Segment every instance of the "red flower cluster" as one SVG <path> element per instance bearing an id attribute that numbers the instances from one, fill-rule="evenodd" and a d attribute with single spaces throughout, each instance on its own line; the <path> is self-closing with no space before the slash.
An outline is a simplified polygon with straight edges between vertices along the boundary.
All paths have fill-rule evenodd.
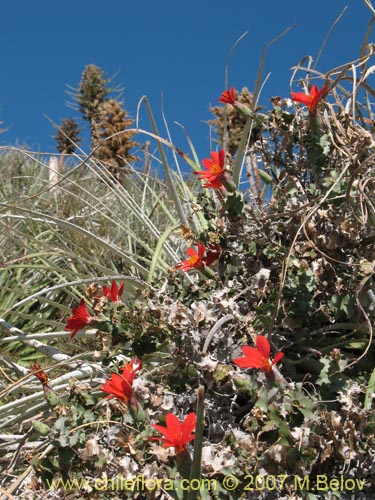
<path id="1" fill-rule="evenodd" d="M 175 268 L 177 270 L 181 270 L 186 272 L 194 268 L 199 269 L 203 268 L 204 266 L 208 266 L 214 261 L 219 258 L 221 253 L 221 249 L 219 245 L 208 245 L 208 247 L 199 242 L 197 244 L 198 248 L 197 252 L 194 248 L 188 248 L 185 252 L 189 255 L 189 259 L 183 261 L 176 265 Z M 206 254 L 204 253 L 208 250 Z"/>
<path id="2" fill-rule="evenodd" d="M 291 92 L 292 99 L 296 102 L 300 102 L 306 105 L 311 113 L 315 113 L 319 102 L 322 96 L 326 91 L 328 87 L 326 84 L 323 88 L 319 91 L 317 86 L 315 84 L 311 89 L 310 94 L 306 94 L 302 92 L 295 93 Z"/>
<path id="3" fill-rule="evenodd" d="M 194 172 L 195 175 L 199 175 L 199 180 L 207 179 L 208 182 L 203 186 L 206 188 L 210 188 L 223 189 L 224 187 L 222 183 L 226 181 L 224 165 L 225 161 L 225 153 L 223 149 L 218 152 L 211 152 L 211 159 L 203 159 L 202 164 L 206 171 L 200 171 Z"/>
<path id="4" fill-rule="evenodd" d="M 133 357 L 131 361 L 123 366 L 120 370 L 121 374 L 113 373 L 101 388 L 102 391 L 111 394 L 105 398 L 111 398 L 115 397 L 123 401 L 128 405 L 129 405 L 133 397 L 133 392 L 132 385 L 136 374 L 142 367 L 142 362 L 135 357 Z"/>
<path id="5" fill-rule="evenodd" d="M 172 413 L 168 413 L 166 416 L 166 426 L 163 426 L 155 424 L 151 426 L 161 433 L 165 437 L 161 438 L 150 438 L 153 440 L 162 440 L 163 442 L 162 446 L 165 448 L 170 447 L 174 447 L 177 454 L 181 454 L 186 451 L 187 443 L 193 440 L 195 437 L 194 433 L 196 425 L 196 414 L 193 412 L 187 415 L 183 423 Z"/>
<path id="6" fill-rule="evenodd" d="M 74 337 L 78 331 L 84 328 L 90 324 L 90 323 L 96 319 L 88 312 L 86 304 L 84 299 L 81 299 L 79 307 L 74 307 L 72 310 L 73 315 L 66 320 L 66 325 L 65 330 L 72 330 L 70 338 Z"/>
<path id="7" fill-rule="evenodd" d="M 234 105 L 236 103 L 235 90 L 233 86 L 227 91 L 225 91 L 223 92 L 218 100 L 218 102 L 224 103 L 226 104 L 230 104 Z"/>
<path id="8" fill-rule="evenodd" d="M 239 357 L 233 360 L 235 364 L 241 368 L 256 368 L 260 369 L 265 372 L 271 372 L 274 365 L 282 359 L 284 355 L 282 352 L 277 353 L 271 362 L 270 355 L 270 345 L 267 339 L 263 335 L 258 335 L 256 341 L 256 348 L 247 346 L 243 346 L 242 349 L 244 357 Z"/>

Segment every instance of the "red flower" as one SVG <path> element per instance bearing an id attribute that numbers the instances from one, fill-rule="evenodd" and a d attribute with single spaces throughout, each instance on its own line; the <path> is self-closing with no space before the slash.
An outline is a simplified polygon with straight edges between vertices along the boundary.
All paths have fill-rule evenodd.
<path id="1" fill-rule="evenodd" d="M 166 427 L 153 423 L 152 427 L 161 433 L 165 437 L 161 438 L 150 438 L 153 440 L 161 439 L 163 442 L 162 446 L 165 448 L 170 447 L 174 447 L 177 454 L 185 453 L 188 442 L 192 441 L 195 437 L 194 433 L 196 425 L 196 414 L 193 412 L 187 415 L 183 423 L 172 413 L 168 413 L 166 416 Z"/>
<path id="2" fill-rule="evenodd" d="M 121 297 L 123 293 L 124 289 L 124 282 L 121 283 L 119 289 L 118 287 L 115 281 L 116 280 L 112 280 L 111 288 L 108 287 L 104 285 L 103 288 L 103 295 L 109 299 L 111 301 L 115 303 L 121 303 Z"/>
<path id="3" fill-rule="evenodd" d="M 142 366 L 142 362 L 135 357 L 133 357 L 131 361 L 125 365 L 120 369 L 121 373 L 122 374 L 112 373 L 109 379 L 106 383 L 102 385 L 101 389 L 102 391 L 111 394 L 105 399 L 116 397 L 125 402 L 128 406 L 131 401 L 133 392 L 132 387 L 133 382 L 136 372 L 140 370 Z"/>
<path id="4" fill-rule="evenodd" d="M 206 188 L 212 188 L 223 189 L 223 181 L 225 181 L 225 171 L 224 167 L 225 157 L 225 153 L 223 149 L 218 152 L 211 152 L 211 159 L 203 159 L 202 164 L 206 171 L 198 171 L 193 173 L 200 176 L 199 180 L 207 179 L 208 183 L 203 186 Z"/>
<path id="5" fill-rule="evenodd" d="M 310 94 L 306 94 L 302 92 L 295 93 L 291 91 L 291 96 L 294 101 L 303 103 L 309 108 L 310 113 L 315 113 L 318 104 L 322 96 L 326 91 L 328 87 L 326 84 L 323 88 L 319 91 L 317 86 L 315 84 L 311 89 Z"/>
<path id="6" fill-rule="evenodd" d="M 223 92 L 218 100 L 218 102 L 235 105 L 236 100 L 235 95 L 235 90 L 233 86 L 227 91 L 225 91 Z"/>
<path id="7" fill-rule="evenodd" d="M 198 252 L 193 248 L 188 248 L 186 251 L 190 258 L 181 262 L 175 266 L 175 270 L 182 270 L 186 272 L 194 268 L 198 269 L 203 267 L 204 263 L 204 255 L 206 248 L 204 245 L 199 242 L 197 244 L 198 248 Z"/>
<path id="8" fill-rule="evenodd" d="M 272 372 L 272 367 L 282 359 L 284 355 L 282 352 L 277 353 L 274 358 L 272 363 L 270 357 L 270 345 L 267 339 L 263 335 L 258 335 L 256 341 L 256 348 L 247 346 L 243 346 L 242 350 L 245 356 L 234 359 L 234 363 L 238 365 L 241 368 L 258 368 L 266 372 Z"/>
<path id="9" fill-rule="evenodd" d="M 220 246 L 216 244 L 209 244 L 207 254 L 205 255 L 207 249 L 202 243 L 198 242 L 197 244 L 198 248 L 198 252 L 193 248 L 188 248 L 186 251 L 190 258 L 181 262 L 175 266 L 175 270 L 182 270 L 186 272 L 194 268 L 199 269 L 205 266 L 209 266 L 209 265 L 220 257 L 222 251 Z"/>
<path id="10" fill-rule="evenodd" d="M 41 368 L 39 364 L 37 363 L 35 363 L 31 366 L 33 374 L 38 378 L 40 382 L 44 385 L 48 384 L 48 377 L 47 373 L 43 370 Z"/>
<path id="11" fill-rule="evenodd" d="M 79 306 L 72 309 L 73 315 L 67 319 L 66 330 L 72 330 L 70 338 L 74 337 L 78 331 L 84 328 L 90 324 L 95 318 L 91 316 L 87 309 L 84 299 L 81 299 Z"/>
<path id="12" fill-rule="evenodd" d="M 133 356 L 130 362 L 126 363 L 120 370 L 122 374 L 122 375 L 126 376 L 129 381 L 133 382 L 136 372 L 141 370 L 142 366 L 142 361 L 135 356 Z"/>

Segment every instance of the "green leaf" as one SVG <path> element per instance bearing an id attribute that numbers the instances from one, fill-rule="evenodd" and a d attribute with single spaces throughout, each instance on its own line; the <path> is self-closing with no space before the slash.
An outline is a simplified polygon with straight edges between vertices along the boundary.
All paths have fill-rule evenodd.
<path id="1" fill-rule="evenodd" d="M 69 437 L 65 434 L 63 434 L 56 439 L 59 444 L 60 447 L 63 448 L 70 446 L 70 442 Z"/>
<path id="2" fill-rule="evenodd" d="M 38 421 L 33 421 L 32 424 L 34 428 L 38 433 L 39 434 L 43 436 L 50 434 L 51 430 L 49 426 L 48 426 L 42 422 Z"/>
<path id="3" fill-rule="evenodd" d="M 317 415 L 308 408 L 298 407 L 299 411 L 302 413 L 304 417 L 310 419 L 315 419 Z"/>
<path id="4" fill-rule="evenodd" d="M 77 431 L 76 432 L 70 435 L 69 438 L 69 443 L 71 447 L 75 446 L 78 442 L 80 437 L 80 433 L 81 432 Z"/>
<path id="5" fill-rule="evenodd" d="M 53 408 L 60 404 L 60 399 L 56 393 L 52 390 L 49 390 L 49 391 L 45 393 L 45 397 L 49 405 Z"/>
<path id="6" fill-rule="evenodd" d="M 357 349 L 362 351 L 362 350 L 366 348 L 367 344 L 366 342 L 348 342 L 346 345 L 347 348 L 353 349 Z"/>
<path id="7" fill-rule="evenodd" d="M 260 396 L 259 398 L 256 402 L 254 406 L 261 408 L 263 411 L 268 412 L 268 402 L 269 404 L 268 392 L 267 390 L 263 390 L 260 392 Z"/>
<path id="8" fill-rule="evenodd" d="M 372 405 L 372 402 L 374 398 L 373 394 L 375 393 L 375 369 L 374 369 L 370 377 L 370 378 L 366 391 L 364 405 L 364 409 L 366 410 L 370 410 Z"/>
<path id="9" fill-rule="evenodd" d="M 229 218 L 234 217 L 239 215 L 243 212 L 244 206 L 244 202 L 242 193 L 236 192 L 233 193 L 227 196 L 226 203 L 226 207 L 228 215 Z"/>
<path id="10" fill-rule="evenodd" d="M 269 184 L 273 183 L 274 180 L 272 176 L 271 176 L 264 171 L 260 169 L 258 170 L 259 174 L 259 175 L 265 184 Z"/>
<path id="11" fill-rule="evenodd" d="M 213 377 L 218 382 L 222 381 L 228 378 L 229 375 L 232 370 L 232 368 L 228 365 L 220 364 L 219 363 L 215 369 Z"/>
<path id="12" fill-rule="evenodd" d="M 331 362 L 329 359 L 325 358 L 320 358 L 319 362 L 324 365 L 319 375 L 319 377 L 316 383 L 319 385 L 329 384 L 330 382 L 330 368 Z"/>
<path id="13" fill-rule="evenodd" d="M 60 433 L 64 431 L 65 429 L 66 418 L 65 417 L 61 417 L 57 419 L 54 425 L 54 427 L 56 430 L 56 431 L 60 432 Z"/>
<path id="14" fill-rule="evenodd" d="M 331 146 L 331 142 L 329 137 L 328 134 L 324 134 L 320 137 L 319 144 L 322 148 L 322 152 L 324 156 L 328 156 Z"/>

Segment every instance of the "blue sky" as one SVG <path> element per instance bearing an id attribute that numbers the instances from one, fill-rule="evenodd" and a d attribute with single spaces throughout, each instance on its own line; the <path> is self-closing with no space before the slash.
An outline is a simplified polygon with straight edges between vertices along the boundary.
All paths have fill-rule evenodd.
<path id="1" fill-rule="evenodd" d="M 360 46 L 372 15 L 364 2 L 359 0 L 265 1 L 240 0 L 233 2 L 218 0 L 192 0 L 185 2 L 167 0 L 130 2 L 125 0 L 91 1 L 82 0 L 58 2 L 41 0 L 32 2 L 20 0 L 14 3 L 6 2 L 2 7 L 2 24 L 0 32 L 0 44 L 2 48 L 0 88 L 0 119 L 9 130 L 0 136 L 0 145 L 27 145 L 31 150 L 54 152 L 54 130 L 45 115 L 58 123 L 69 115 L 79 119 L 79 114 L 67 107 L 67 85 L 77 86 L 84 66 L 96 63 L 109 76 L 117 74 L 114 82 L 125 88 L 124 99 L 127 110 L 134 118 L 141 95 L 148 95 L 162 136 L 166 137 L 160 113 L 163 94 L 165 114 L 175 145 L 184 150 L 189 150 L 180 128 L 173 122 L 178 121 L 185 126 L 201 157 L 209 156 L 210 143 L 207 122 L 212 116 L 209 111 L 210 104 L 215 104 L 224 87 L 225 63 L 230 48 L 245 31 L 249 32 L 233 53 L 229 68 L 229 83 L 239 89 L 246 86 L 253 91 L 261 55 L 266 44 L 289 26 L 294 25 L 293 29 L 269 48 L 263 76 L 271 72 L 262 94 L 260 104 L 267 106 L 270 97 L 275 95 L 288 96 L 290 89 L 291 68 L 307 55 L 315 57 L 331 25 L 347 4 L 347 11 L 332 33 L 317 68 L 323 72 L 358 57 Z M 144 107 L 139 126 L 151 130 Z"/>

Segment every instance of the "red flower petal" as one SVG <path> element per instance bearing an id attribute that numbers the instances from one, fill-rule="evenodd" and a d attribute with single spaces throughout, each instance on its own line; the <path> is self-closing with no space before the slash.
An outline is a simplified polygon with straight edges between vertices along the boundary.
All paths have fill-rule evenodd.
<path id="1" fill-rule="evenodd" d="M 176 453 L 183 453 L 186 449 L 186 444 L 195 438 L 193 433 L 196 423 L 196 416 L 194 412 L 188 415 L 182 425 L 180 421 L 173 413 L 168 413 L 166 416 L 166 426 L 162 426 L 157 424 L 153 424 L 152 427 L 161 433 L 165 437 L 161 438 L 151 438 L 152 440 L 159 439 L 164 441 L 162 445 L 164 448 L 171 447 L 175 448 Z"/>
<path id="2" fill-rule="evenodd" d="M 198 252 L 193 248 L 188 248 L 186 251 L 190 258 L 179 263 L 175 267 L 176 270 L 182 270 L 186 272 L 193 268 L 200 269 L 204 264 L 203 259 L 206 247 L 198 241 L 197 247 L 198 245 Z"/>
<path id="3" fill-rule="evenodd" d="M 211 160 L 206 158 L 202 160 L 202 164 L 205 169 L 210 170 L 212 165 L 212 161 Z M 194 174 L 197 175 L 203 175 L 203 173 L 199 171 L 195 171 Z"/>
<path id="4" fill-rule="evenodd" d="M 274 365 L 282 359 L 284 355 L 282 352 L 277 353 L 273 361 L 271 363 L 270 354 L 270 345 L 267 339 L 263 335 L 258 335 L 256 341 L 256 348 L 247 346 L 243 346 L 242 350 L 245 356 L 237 358 L 233 360 L 235 364 L 241 368 L 257 368 L 263 370 L 264 372 L 268 372 L 272 371 L 272 366 Z"/>
<path id="5" fill-rule="evenodd" d="M 262 369 L 263 365 L 263 358 L 260 353 L 256 348 L 247 346 L 242 346 L 242 350 L 244 354 L 244 357 L 239 357 L 234 359 L 234 363 L 241 368 L 258 368 Z"/>
<path id="6" fill-rule="evenodd" d="M 284 353 L 280 352 L 276 354 L 272 362 L 272 365 L 274 365 L 278 363 L 284 356 Z"/>
<path id="7" fill-rule="evenodd" d="M 91 316 L 87 309 L 84 299 L 81 299 L 79 306 L 72 308 L 73 315 L 66 320 L 66 325 L 65 330 L 72 330 L 72 335 L 71 333 L 70 338 L 74 337 L 78 331 L 84 328 L 90 324 L 95 318 Z"/>
<path id="8" fill-rule="evenodd" d="M 218 152 L 211 152 L 211 159 L 203 159 L 202 164 L 206 171 L 198 171 L 193 173 L 200 176 L 199 177 L 200 180 L 207 179 L 208 183 L 203 186 L 206 187 L 210 187 L 222 189 L 224 187 L 222 182 L 225 178 L 225 171 L 224 167 L 225 159 L 225 153 L 223 149 Z"/>
<path id="9" fill-rule="evenodd" d="M 225 152 L 222 148 L 219 152 L 219 165 L 223 167 L 224 167 L 225 161 Z"/>
<path id="10" fill-rule="evenodd" d="M 35 363 L 31 366 L 33 374 L 37 377 L 42 384 L 47 384 L 48 382 L 48 377 L 47 373 L 43 370 L 41 368 L 39 364 L 37 363 Z M 33 372 L 38 372 L 36 373 Z"/>
<path id="11" fill-rule="evenodd" d="M 219 153 L 214 151 L 214 152 L 211 153 L 212 164 L 213 164 L 217 165 L 222 166 L 220 160 Z"/>
<path id="12" fill-rule="evenodd" d="M 104 285 L 103 288 L 103 295 L 109 299 L 111 301 L 115 303 L 120 303 L 121 301 L 121 297 L 123 293 L 124 289 L 124 282 L 121 283 L 120 287 L 119 289 L 115 280 L 112 280 L 111 288 L 108 287 Z"/>
<path id="13" fill-rule="evenodd" d="M 156 424 L 153 424 L 152 427 L 157 430 L 167 439 L 171 442 L 173 441 L 175 436 L 174 434 L 171 430 L 164 426 Z M 155 438 L 158 439 L 163 439 L 161 438 Z"/>
<path id="14" fill-rule="evenodd" d="M 128 404 L 131 401 L 133 392 L 132 387 L 133 382 L 136 372 L 140 370 L 142 366 L 142 362 L 135 357 L 133 357 L 131 362 L 124 365 L 120 370 L 122 374 L 112 373 L 109 379 L 106 383 L 102 385 L 101 390 L 110 394 L 107 398 L 116 397 L 124 401 Z"/>
<path id="15" fill-rule="evenodd" d="M 202 243 L 198 242 L 197 244 L 198 250 L 198 257 L 200 261 L 202 261 L 206 248 Z"/>
<path id="16" fill-rule="evenodd" d="M 132 394 L 132 388 L 128 381 L 123 379 L 119 374 L 114 373 L 106 383 L 102 385 L 101 390 L 110 394 L 110 396 L 105 396 L 108 398 L 113 397 L 117 397 L 122 400 L 128 403 L 131 398 Z"/>
<path id="17" fill-rule="evenodd" d="M 166 426 L 169 431 L 176 437 L 180 437 L 180 435 L 182 431 L 182 426 L 180 421 L 177 417 L 177 416 L 171 413 L 166 414 Z"/>
<path id="18" fill-rule="evenodd" d="M 235 104 L 235 90 L 233 86 L 227 91 L 224 91 L 218 100 L 218 102 L 226 103 L 231 104 Z"/>
<path id="19" fill-rule="evenodd" d="M 327 85 L 323 86 L 323 87 L 320 91 L 315 84 L 311 89 L 310 94 L 306 94 L 302 92 L 295 93 L 291 91 L 291 96 L 294 101 L 303 103 L 308 107 L 311 113 L 315 113 L 318 104 L 322 96 L 326 91 L 328 87 Z"/>
<path id="20" fill-rule="evenodd" d="M 182 426 L 182 441 L 186 442 L 186 443 L 194 439 L 194 436 L 191 436 L 191 433 L 195 430 L 196 424 L 196 415 L 194 412 L 190 412 L 192 413 L 188 414 Z"/>
<path id="21" fill-rule="evenodd" d="M 259 335 L 258 335 L 256 339 L 256 346 L 258 350 L 263 358 L 269 358 L 270 356 L 270 345 L 268 341 L 265 336 Z"/>
<path id="22" fill-rule="evenodd" d="M 193 248 L 188 248 L 187 250 L 186 248 L 186 252 L 190 257 L 194 257 L 198 255 L 195 249 Z"/>

